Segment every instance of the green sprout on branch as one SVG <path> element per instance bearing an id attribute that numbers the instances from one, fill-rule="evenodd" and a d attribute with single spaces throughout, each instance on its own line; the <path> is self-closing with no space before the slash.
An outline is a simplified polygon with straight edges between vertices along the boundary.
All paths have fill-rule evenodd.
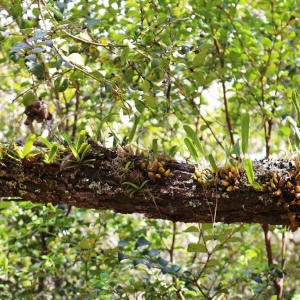
<path id="1" fill-rule="evenodd" d="M 34 134 L 30 134 L 27 138 L 27 139 L 23 147 L 20 147 L 15 144 L 13 144 L 13 150 L 9 149 L 7 149 L 8 151 L 7 155 L 11 158 L 13 159 L 17 159 L 17 160 L 21 159 L 21 160 L 26 158 L 31 157 L 39 153 L 40 153 L 40 151 L 36 149 L 32 149 L 33 144 L 36 137 L 36 135 Z"/>
<path id="2" fill-rule="evenodd" d="M 131 182 L 124 182 L 121 184 L 126 185 L 128 186 L 128 190 L 130 194 L 130 198 L 132 198 L 133 194 L 144 189 L 144 187 L 149 180 L 144 181 L 140 186 L 139 186 Z"/>
<path id="3" fill-rule="evenodd" d="M 85 159 L 86 155 L 88 151 L 91 147 L 91 145 L 86 142 L 85 141 L 86 132 L 87 131 L 83 130 L 79 133 L 78 139 L 73 143 L 66 133 L 62 132 L 61 133 L 62 138 L 65 140 L 68 145 L 68 146 L 71 151 L 76 163 L 83 163 L 83 164 L 93 168 L 94 166 L 90 163 L 95 161 L 95 159 Z M 74 160 L 70 160 L 73 161 L 75 161 Z"/>
<path id="4" fill-rule="evenodd" d="M 51 164 L 53 161 L 57 153 L 58 149 L 58 144 L 51 144 L 48 140 L 41 136 L 40 136 L 36 138 L 39 140 L 48 147 L 49 151 L 49 153 L 44 152 L 44 157 L 43 161 L 47 164 Z"/>

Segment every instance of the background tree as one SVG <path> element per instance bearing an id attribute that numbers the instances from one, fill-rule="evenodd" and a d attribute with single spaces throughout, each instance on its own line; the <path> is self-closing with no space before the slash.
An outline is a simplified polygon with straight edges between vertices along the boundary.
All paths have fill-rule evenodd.
<path id="1" fill-rule="evenodd" d="M 38 163 L 59 163 L 62 170 L 74 166 L 65 159 L 60 162 L 59 154 L 63 147 L 71 149 L 77 168 L 89 167 L 88 147 L 84 140 L 85 131 L 105 149 L 112 148 L 116 151 L 129 151 L 129 145 L 136 151 L 153 150 L 145 155 L 151 160 L 160 151 L 180 161 L 208 160 L 207 169 L 213 169 L 215 160 L 220 165 L 237 167 L 241 157 L 252 165 L 250 158 L 288 158 L 299 146 L 297 90 L 299 83 L 299 13 L 297 1 L 196 1 L 91 1 L 1 1 L 1 55 L 1 90 L 0 133 L 2 142 L 1 155 L 31 163 L 30 157 L 39 156 L 30 150 L 35 136 L 30 135 L 23 149 L 19 144 L 29 133 L 43 136 L 39 139 L 50 148 Z M 220 299 L 227 296 L 231 299 L 262 298 L 282 299 L 283 287 L 285 299 L 297 299 L 300 293 L 297 272 L 299 261 L 297 232 L 291 233 L 281 226 L 272 227 L 249 224 L 207 224 L 189 225 L 160 220 L 145 219 L 139 215 L 124 216 L 108 211 L 94 211 L 82 210 L 61 205 L 1 202 L 1 219 L 0 291 L 2 298 L 13 299 L 144 299 Z M 127 186 L 131 194 L 148 184 L 134 178 Z M 193 139 L 193 131 L 199 137 L 201 144 Z M 2 162 L 1 172 L 6 172 Z"/>

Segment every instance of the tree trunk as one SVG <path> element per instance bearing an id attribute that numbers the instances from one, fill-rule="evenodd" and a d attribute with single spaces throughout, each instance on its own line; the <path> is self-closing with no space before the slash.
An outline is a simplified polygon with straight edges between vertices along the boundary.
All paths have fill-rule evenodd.
<path id="1" fill-rule="evenodd" d="M 58 204 L 62 203 L 82 208 L 97 209 L 110 209 L 123 214 L 141 213 L 150 218 L 155 218 L 186 222 L 225 222 L 266 223 L 275 225 L 289 225 L 292 231 L 297 229 L 300 221 L 300 185 L 300 178 L 297 161 L 291 160 L 279 160 L 253 161 L 255 179 L 262 187 L 262 191 L 256 191 L 249 183 L 243 168 L 237 169 L 231 166 L 220 168 L 217 176 L 208 170 L 204 171 L 196 170 L 193 165 L 159 157 L 157 161 L 153 159 L 151 161 L 123 150 L 114 152 L 93 144 L 94 148 L 99 148 L 104 155 L 100 156 L 95 152 L 86 157 L 95 161 L 79 163 L 73 160 L 69 161 L 65 156 L 60 164 L 45 164 L 39 155 L 21 160 L 16 160 L 4 155 L 0 161 L 0 198 L 5 201 L 16 201 L 29 200 L 33 202 Z"/>

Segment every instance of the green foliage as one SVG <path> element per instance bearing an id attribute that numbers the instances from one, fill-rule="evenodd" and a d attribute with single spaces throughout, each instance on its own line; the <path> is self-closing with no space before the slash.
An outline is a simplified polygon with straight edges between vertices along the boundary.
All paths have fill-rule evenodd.
<path id="1" fill-rule="evenodd" d="M 261 186 L 254 180 L 254 174 L 252 160 L 248 158 L 247 158 L 243 160 L 244 166 L 245 171 L 249 182 L 256 190 L 261 190 Z"/>
<path id="2" fill-rule="evenodd" d="M 145 0 L 137 1 L 4 1 L 0 5 L 0 53 L 1 79 L 0 140 L 11 146 L 1 146 L 0 154 L 6 153 L 16 160 L 30 159 L 40 154 L 45 163 L 60 163 L 62 168 L 68 167 L 93 166 L 88 156 L 90 148 L 86 138 L 86 132 L 106 147 L 136 143 L 141 149 L 152 149 L 154 157 L 161 151 L 177 158 L 190 157 L 196 162 L 206 156 L 214 172 L 227 159 L 236 167 L 244 154 L 243 164 L 250 184 L 260 191 L 253 174 L 252 157 L 285 157 L 288 147 L 292 152 L 300 146 L 299 71 L 299 14 L 297 1 L 194 1 L 190 0 L 178 1 Z M 233 298 L 270 299 L 275 294 L 271 281 L 284 275 L 281 265 L 268 266 L 260 227 L 256 225 L 237 225 L 215 224 L 189 225 L 183 234 L 185 225 L 163 221 L 147 220 L 137 216 L 122 216 L 108 212 L 74 210 L 69 214 L 62 206 L 40 205 L 24 202 L 8 206 L 3 200 L 0 204 L 0 294 L 3 299 L 30 299 L 42 297 L 52 299 L 219 299 L 227 293 Z M 299 245 L 291 234 L 286 257 L 280 257 L 283 228 L 274 228 L 273 261 L 285 261 L 285 299 L 291 299 L 299 293 L 298 259 Z M 48 104 L 48 110 L 53 116 L 52 122 L 33 124 L 38 139 L 47 146 L 47 151 L 33 148 L 34 136 L 24 124 L 24 107 L 32 104 L 39 97 Z M 140 186 L 130 182 L 122 183 L 131 195 L 146 188 L 146 180 Z M 62 162 L 57 154 L 63 141 L 71 154 Z M 23 148 L 14 141 L 18 136 L 28 136 Z M 43 130 L 50 131 L 47 139 L 40 137 Z M 132 162 L 128 162 L 124 170 L 129 170 Z"/>
<path id="3" fill-rule="evenodd" d="M 130 197 L 132 197 L 134 193 L 139 192 L 137 191 L 141 191 L 145 189 L 145 186 L 149 180 L 144 181 L 140 186 L 139 186 L 131 182 L 124 182 L 121 184 L 126 185 L 129 187 L 128 190 L 130 194 Z"/>
<path id="4" fill-rule="evenodd" d="M 248 152 L 248 148 L 249 136 L 250 117 L 248 113 L 247 113 L 243 116 L 242 121 L 242 137 L 241 135 L 242 141 L 242 150 L 244 154 L 244 155 Z"/>
<path id="5" fill-rule="evenodd" d="M 49 150 L 49 153 L 43 153 L 44 158 L 44 162 L 48 164 L 52 163 L 55 158 L 58 151 L 58 144 L 53 144 L 51 143 L 46 139 L 41 136 L 38 137 L 38 141 L 39 140 L 47 146 Z"/>
<path id="6" fill-rule="evenodd" d="M 36 149 L 32 149 L 34 141 L 36 137 L 36 135 L 32 134 L 30 134 L 27 138 L 23 147 L 19 147 L 15 144 L 13 144 L 13 149 L 7 148 L 8 154 L 11 158 L 16 159 L 24 159 L 35 155 L 39 153 L 40 153 L 40 151 Z"/>
<path id="7" fill-rule="evenodd" d="M 299 98 L 297 90 L 294 89 L 292 92 L 292 102 L 295 109 L 297 113 L 298 124 L 300 124 L 300 107 Z"/>
<path id="8" fill-rule="evenodd" d="M 62 137 L 67 143 L 68 146 L 72 153 L 75 160 L 75 162 L 82 163 L 91 167 L 93 167 L 93 164 L 89 164 L 95 160 L 96 159 L 85 159 L 86 155 L 88 151 L 91 147 L 91 145 L 86 142 L 85 141 L 86 136 L 86 132 L 85 130 L 81 130 L 75 143 L 72 142 L 68 135 L 64 132 L 60 133 Z"/>
<path id="9" fill-rule="evenodd" d="M 199 157 L 199 154 L 197 153 L 200 153 L 200 155 L 204 155 L 204 151 L 202 147 L 198 137 L 195 131 L 188 125 L 183 125 L 183 127 L 189 138 L 185 138 L 185 143 L 191 155 L 194 159 L 196 161 L 198 161 Z M 195 145 L 196 147 L 196 148 L 194 147 Z"/>
<path id="10" fill-rule="evenodd" d="M 208 157 L 208 159 L 213 170 L 217 175 L 218 172 L 218 168 L 216 164 L 215 160 L 212 154 L 209 154 Z"/>

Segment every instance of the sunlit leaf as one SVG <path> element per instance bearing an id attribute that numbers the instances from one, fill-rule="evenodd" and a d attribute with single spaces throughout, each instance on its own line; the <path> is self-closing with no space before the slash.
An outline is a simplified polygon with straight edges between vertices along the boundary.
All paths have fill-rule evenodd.
<path id="1" fill-rule="evenodd" d="M 196 147 L 201 154 L 204 155 L 204 151 L 200 142 L 199 138 L 194 130 L 188 125 L 183 125 L 183 127 L 186 132 L 188 136 L 193 142 Z"/>
<path id="2" fill-rule="evenodd" d="M 248 113 L 246 113 L 242 118 L 242 150 L 244 154 L 246 154 L 248 150 L 249 131 L 249 129 L 250 117 Z"/>
<path id="3" fill-rule="evenodd" d="M 78 53 L 73 53 L 69 55 L 68 58 L 71 63 L 75 63 L 74 64 L 83 66 L 84 64 L 84 60 L 82 56 Z"/>
<path id="4" fill-rule="evenodd" d="M 56 144 L 52 145 L 52 146 L 48 155 L 48 163 L 51 163 L 55 157 L 57 153 L 58 149 L 58 145 Z"/>
<path id="5" fill-rule="evenodd" d="M 26 140 L 26 141 L 23 148 L 22 155 L 24 159 L 30 152 L 33 145 L 34 141 L 36 137 L 36 135 L 34 134 L 30 134 Z"/>
<path id="6" fill-rule="evenodd" d="M 10 11 L 12 15 L 15 19 L 20 17 L 22 14 L 22 6 L 18 4 L 15 4 L 11 6 Z"/>
<path id="7" fill-rule="evenodd" d="M 199 252 L 206 253 L 207 251 L 206 247 L 202 244 L 193 243 L 189 243 L 188 246 L 187 251 L 190 252 Z"/>
<path id="8" fill-rule="evenodd" d="M 254 173 L 253 169 L 252 160 L 248 158 L 247 158 L 243 160 L 244 166 L 244 167 L 249 183 L 257 190 L 261 190 L 261 186 L 256 182 L 254 180 Z"/>
<path id="9" fill-rule="evenodd" d="M 89 239 L 85 237 L 83 237 L 80 242 L 79 241 L 78 247 L 84 250 L 90 249 L 92 246 L 92 245 Z"/>
<path id="10" fill-rule="evenodd" d="M 23 100 L 22 101 L 24 106 L 28 106 L 32 104 L 36 99 L 36 97 L 34 93 L 31 91 L 29 91 L 25 93 L 23 97 Z"/>
<path id="11" fill-rule="evenodd" d="M 101 45 L 102 44 L 103 46 L 107 46 L 108 45 L 108 41 L 105 37 L 101 36 L 103 37 L 100 37 L 99 41 Z"/>
<path id="12" fill-rule="evenodd" d="M 127 143 L 130 144 L 132 141 L 135 135 L 137 128 L 138 125 L 140 120 L 140 116 L 139 118 L 136 114 L 134 117 L 134 123 L 129 135 Z"/>
<path id="13" fill-rule="evenodd" d="M 153 139 L 152 144 L 152 149 L 154 157 L 157 157 L 158 153 L 158 139 Z"/>
<path id="14" fill-rule="evenodd" d="M 292 94 L 292 102 L 297 113 L 298 125 L 300 125 L 300 102 L 297 90 L 295 89 L 293 89 Z"/>
<path id="15" fill-rule="evenodd" d="M 185 232 L 199 232 L 199 228 L 197 228 L 197 227 L 193 225 L 194 226 L 190 226 L 183 231 Z"/>
<path id="16" fill-rule="evenodd" d="M 172 157 L 176 154 L 178 147 L 179 146 L 175 145 L 174 146 L 173 145 L 169 151 L 169 156 Z"/>
<path id="17" fill-rule="evenodd" d="M 10 207 L 12 204 L 12 202 L 10 201 L 5 202 L 7 201 L 1 201 L 0 204 L 0 210 L 3 209 Z"/>
<path id="18" fill-rule="evenodd" d="M 206 52 L 201 52 L 198 54 L 196 54 L 193 60 L 192 65 L 193 67 L 197 67 L 203 64 L 205 60 L 206 55 L 207 56 Z"/>
<path id="19" fill-rule="evenodd" d="M 186 138 L 185 137 L 184 142 L 188 149 L 190 154 L 195 161 L 198 161 L 199 158 L 195 148 L 194 147 L 190 139 L 188 138 Z"/>
<path id="20" fill-rule="evenodd" d="M 218 168 L 216 164 L 215 160 L 212 154 L 209 154 L 208 158 L 211 166 L 215 173 L 218 173 Z"/>

